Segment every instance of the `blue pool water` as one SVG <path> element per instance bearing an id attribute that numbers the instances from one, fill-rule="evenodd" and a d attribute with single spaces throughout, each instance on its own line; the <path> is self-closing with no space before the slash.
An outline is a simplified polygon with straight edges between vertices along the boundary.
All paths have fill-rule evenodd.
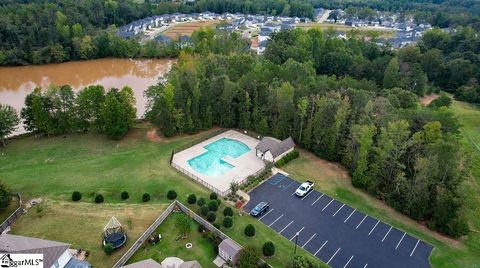
<path id="1" fill-rule="evenodd" d="M 234 168 L 234 166 L 222 160 L 223 157 L 228 156 L 235 158 L 237 158 L 242 155 L 251 150 L 248 146 L 243 143 L 236 140 L 231 139 L 227 138 L 222 138 L 204 147 L 208 151 L 189 160 L 188 161 L 189 165 L 195 170 L 207 176 L 217 176 L 222 174 L 228 170 Z"/>

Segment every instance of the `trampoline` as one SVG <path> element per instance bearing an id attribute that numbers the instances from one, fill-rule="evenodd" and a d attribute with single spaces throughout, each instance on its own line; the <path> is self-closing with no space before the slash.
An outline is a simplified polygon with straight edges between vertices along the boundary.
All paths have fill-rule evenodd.
<path id="1" fill-rule="evenodd" d="M 121 225 L 115 217 L 112 217 L 108 224 L 104 227 L 104 231 L 102 235 L 103 241 L 103 245 L 111 244 L 114 250 L 115 249 L 119 248 L 122 246 L 126 243 L 127 239 L 127 234 L 125 230 L 123 229 Z"/>

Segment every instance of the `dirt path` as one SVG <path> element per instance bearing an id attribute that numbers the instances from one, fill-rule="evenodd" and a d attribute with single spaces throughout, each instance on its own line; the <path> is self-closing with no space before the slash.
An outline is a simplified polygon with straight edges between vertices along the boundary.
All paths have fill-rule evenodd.
<path id="1" fill-rule="evenodd" d="M 422 106 L 426 106 L 430 104 L 431 102 L 441 96 L 438 94 L 434 93 L 429 95 L 428 95 L 420 98 L 419 100 Z"/>
<path id="2" fill-rule="evenodd" d="M 147 133 L 147 137 L 150 141 L 155 142 L 160 142 L 164 141 L 164 138 L 159 136 L 158 131 L 159 130 L 155 128 L 150 130 Z"/>

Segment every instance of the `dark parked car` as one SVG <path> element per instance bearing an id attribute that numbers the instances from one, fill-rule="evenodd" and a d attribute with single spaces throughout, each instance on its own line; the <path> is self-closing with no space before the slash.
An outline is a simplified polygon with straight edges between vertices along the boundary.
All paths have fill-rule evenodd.
<path id="1" fill-rule="evenodd" d="M 268 203 L 266 202 L 261 202 L 255 206 L 250 212 L 250 216 L 251 215 L 255 217 L 259 216 L 265 212 L 268 211 L 269 207 Z"/>

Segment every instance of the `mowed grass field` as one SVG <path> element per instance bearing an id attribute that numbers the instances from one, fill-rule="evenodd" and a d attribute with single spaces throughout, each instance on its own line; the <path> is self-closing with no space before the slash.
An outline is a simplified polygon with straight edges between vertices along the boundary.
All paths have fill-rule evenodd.
<path id="1" fill-rule="evenodd" d="M 353 207 L 407 232 L 432 244 L 435 248 L 430 258 L 431 263 L 433 267 L 480 267 L 480 146 L 480 107 L 460 102 L 454 101 L 451 108 L 458 117 L 462 125 L 461 131 L 464 136 L 462 144 L 468 158 L 472 173 L 464 185 L 466 200 L 465 215 L 469 221 L 471 232 L 468 236 L 458 240 L 454 240 L 441 235 L 430 230 L 423 225 L 405 216 L 364 192 L 353 187 L 347 173 L 340 165 L 322 160 L 308 152 L 301 150 L 301 157 L 287 164 L 283 169 L 292 177 L 298 180 L 304 180 L 309 179 L 315 182 L 316 188 Z"/>
<path id="2" fill-rule="evenodd" d="M 174 25 L 163 32 L 160 34 L 162 34 L 172 39 L 176 39 L 180 36 L 185 35 L 189 36 L 195 31 L 201 29 L 199 28 L 208 27 L 213 27 L 221 21 L 217 20 L 208 20 L 206 21 L 199 21 L 180 23 Z"/>
<path id="3" fill-rule="evenodd" d="M 152 126 L 145 124 L 138 124 L 122 141 L 112 141 L 99 134 L 71 135 L 38 139 L 30 137 L 9 141 L 6 148 L 0 148 L 0 178 L 10 185 L 14 191 L 21 193 L 24 200 L 35 198 L 42 198 L 45 204 L 43 213 L 39 213 L 33 208 L 17 222 L 13 226 L 13 233 L 71 243 L 73 248 L 80 247 L 85 250 L 90 250 L 92 256 L 87 259 L 96 267 L 111 267 L 122 254 L 120 252 L 108 257 L 101 249 L 101 233 L 111 216 L 117 217 L 129 233 L 129 244 L 133 242 L 161 213 L 166 205 L 171 202 L 165 197 L 168 190 L 173 189 L 178 193 L 178 200 L 185 203 L 189 194 L 194 193 L 199 197 L 208 197 L 209 191 L 179 173 L 169 165 L 172 150 L 203 136 L 208 135 L 212 130 L 189 136 L 181 136 L 170 139 L 159 138 L 154 142 L 147 135 Z M 282 267 L 291 260 L 294 245 L 255 219 L 248 216 L 236 216 L 234 227 L 223 231 L 244 246 L 249 245 L 259 247 L 268 240 L 274 241 L 278 253 L 267 261 L 275 267 Z M 248 238 L 243 234 L 243 230 L 248 223 L 254 224 L 258 234 L 252 238 Z M 83 196 L 81 201 L 77 203 L 70 201 L 71 193 L 76 190 L 81 192 Z M 102 193 L 105 198 L 104 204 L 93 204 L 93 198 L 96 193 Z M 152 200 L 147 203 L 141 202 L 141 195 L 146 192 L 150 193 Z M 120 197 L 121 191 L 129 191 L 130 199 L 123 201 Z M 299 254 L 310 256 L 306 251 L 300 250 Z M 134 229 L 129 231 L 129 221 Z M 221 210 L 216 215 L 220 218 Z"/>
<path id="4" fill-rule="evenodd" d="M 310 22 L 312 23 L 300 23 L 296 24 L 297 28 L 305 29 L 306 30 L 312 28 L 317 28 L 323 31 L 330 29 L 334 29 L 336 31 L 347 33 L 353 31 L 357 32 L 359 36 L 363 37 L 367 37 L 371 33 L 375 32 L 379 34 L 380 37 L 387 38 L 392 38 L 396 36 L 396 31 L 394 30 L 377 28 L 373 28 L 353 27 L 345 25 L 340 24 L 322 23 Z"/>

